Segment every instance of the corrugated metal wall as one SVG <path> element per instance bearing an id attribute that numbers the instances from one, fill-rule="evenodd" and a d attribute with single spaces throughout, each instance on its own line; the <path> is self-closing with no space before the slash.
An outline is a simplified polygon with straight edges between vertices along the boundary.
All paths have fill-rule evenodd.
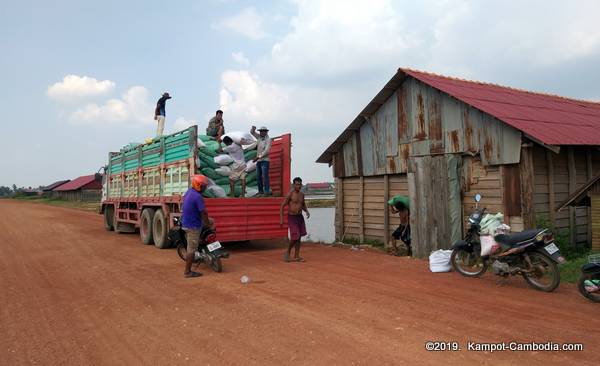
<path id="1" fill-rule="evenodd" d="M 397 91 L 372 115 L 366 119 L 362 125 L 342 147 L 334 160 L 334 165 L 340 164 L 344 166 L 334 166 L 334 173 L 335 177 L 366 176 L 389 174 L 407 173 L 410 156 L 422 156 L 453 153 L 463 153 L 480 154 L 483 165 L 514 164 L 520 161 L 521 132 L 496 119 L 412 78 L 407 78 Z"/>

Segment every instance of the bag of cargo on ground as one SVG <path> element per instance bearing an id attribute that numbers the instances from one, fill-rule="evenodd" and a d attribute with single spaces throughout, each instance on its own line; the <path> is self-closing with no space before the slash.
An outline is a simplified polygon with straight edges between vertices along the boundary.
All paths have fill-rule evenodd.
<path id="1" fill-rule="evenodd" d="M 228 166 L 222 166 L 216 169 L 215 170 L 215 171 L 218 175 L 227 177 L 231 175 L 231 168 Z M 217 179 L 216 177 L 215 179 Z"/>
<path id="2" fill-rule="evenodd" d="M 248 132 L 234 131 L 232 132 L 226 133 L 223 137 L 227 136 L 231 138 L 236 144 L 241 145 L 249 145 L 255 142 L 255 138 Z"/>
<path id="3" fill-rule="evenodd" d="M 233 162 L 233 158 L 230 156 L 225 154 L 221 154 L 213 158 L 215 163 L 219 165 L 224 166 L 231 164 Z"/>
<path id="4" fill-rule="evenodd" d="M 429 263 L 431 272 L 437 273 L 442 272 L 450 272 L 451 268 L 450 258 L 453 250 L 445 250 L 441 249 L 432 252 L 429 257 Z"/>

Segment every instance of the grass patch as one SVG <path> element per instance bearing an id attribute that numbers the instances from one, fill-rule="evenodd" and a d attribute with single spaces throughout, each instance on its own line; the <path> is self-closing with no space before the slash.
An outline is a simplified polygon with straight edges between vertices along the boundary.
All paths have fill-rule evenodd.
<path id="1" fill-rule="evenodd" d="M 90 202 L 70 201 L 59 198 L 53 198 L 34 196 L 25 197 L 21 197 L 14 197 L 13 199 L 25 201 L 35 203 L 44 204 L 61 207 L 72 208 L 88 211 L 98 212 L 100 207 L 100 202 Z"/>
<path id="2" fill-rule="evenodd" d="M 560 265 L 560 269 L 561 281 L 572 283 L 576 283 L 578 279 L 581 274 L 581 268 L 584 264 L 588 263 L 588 258 L 587 254 L 569 260 L 565 263 Z"/>
<path id="3" fill-rule="evenodd" d="M 346 244 L 355 245 L 369 245 L 373 247 L 380 248 L 384 248 L 384 243 L 378 240 L 369 239 L 365 239 L 362 241 L 357 238 L 351 237 L 345 237 L 342 241 L 342 243 Z"/>

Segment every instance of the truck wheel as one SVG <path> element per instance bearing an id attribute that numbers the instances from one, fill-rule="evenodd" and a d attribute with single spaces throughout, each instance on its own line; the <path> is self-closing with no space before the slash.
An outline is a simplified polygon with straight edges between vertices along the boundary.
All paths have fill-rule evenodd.
<path id="1" fill-rule="evenodd" d="M 105 230 L 109 231 L 113 231 L 114 229 L 114 218 L 115 220 L 114 213 L 114 206 L 110 205 L 107 205 L 104 209 L 104 226 Z"/>
<path id="2" fill-rule="evenodd" d="M 140 235 L 141 239 L 144 244 L 149 245 L 153 243 L 153 233 L 152 226 L 155 210 L 151 208 L 145 208 L 142 212 L 141 218 L 140 229 Z"/>
<path id="3" fill-rule="evenodd" d="M 155 213 L 153 218 L 152 227 L 154 243 L 155 246 L 160 249 L 165 249 L 171 247 L 167 237 L 168 231 L 167 225 L 167 221 L 163 210 L 159 209 Z"/>

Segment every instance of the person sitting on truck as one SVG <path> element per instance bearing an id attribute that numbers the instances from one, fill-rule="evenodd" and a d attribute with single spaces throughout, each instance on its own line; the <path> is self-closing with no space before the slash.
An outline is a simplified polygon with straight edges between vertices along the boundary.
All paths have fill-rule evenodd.
<path id="1" fill-rule="evenodd" d="M 192 178 L 191 186 L 185 194 L 183 198 L 182 217 L 182 227 L 186 234 L 187 247 L 186 252 L 186 258 L 184 274 L 186 278 L 198 277 L 202 275 L 200 272 L 196 272 L 191 270 L 194 259 L 195 252 L 198 248 L 200 240 L 200 235 L 203 230 L 208 229 L 214 229 L 214 221 L 208 215 L 202 194 L 201 193 L 208 185 L 208 178 L 203 175 L 194 175 Z"/>
<path id="2" fill-rule="evenodd" d="M 269 181 L 269 153 L 271 148 L 272 142 L 271 138 L 268 135 L 268 129 L 264 126 L 258 129 L 259 134 L 256 133 L 256 126 L 252 126 L 250 133 L 258 140 L 257 149 L 257 155 L 253 160 L 256 164 L 257 176 L 258 196 L 271 196 Z"/>
<path id="3" fill-rule="evenodd" d="M 166 101 L 172 97 L 166 91 L 157 102 L 154 119 L 157 120 L 157 137 L 163 136 L 164 127 L 165 123 L 166 109 Z"/>
<path id="4" fill-rule="evenodd" d="M 217 110 L 215 116 L 210 119 L 208 123 L 208 127 L 206 129 L 206 134 L 221 144 L 222 137 L 225 133 L 224 123 L 223 116 L 223 110 Z"/>
<path id="5" fill-rule="evenodd" d="M 391 214 L 398 214 L 400 219 L 400 223 L 397 229 L 392 234 L 392 254 L 399 255 L 399 250 L 397 246 L 397 240 L 402 240 L 406 247 L 408 256 L 412 256 L 411 243 L 410 218 L 409 201 L 409 197 L 398 195 L 388 201 Z"/>
<path id="6" fill-rule="evenodd" d="M 245 197 L 246 187 L 246 164 L 245 160 L 244 153 L 242 146 L 234 142 L 228 135 L 223 138 L 223 142 L 226 146 L 222 149 L 234 160 L 231 166 L 231 173 L 229 177 L 231 196 L 233 199 L 235 196 L 235 183 L 237 180 L 241 180 L 242 190 L 241 197 Z"/>
<path id="7" fill-rule="evenodd" d="M 280 209 L 280 225 L 283 225 L 283 217 L 284 207 L 288 205 L 288 223 L 290 235 L 290 240 L 287 250 L 284 254 L 284 262 L 290 262 L 291 249 L 294 248 L 294 257 L 293 261 L 300 262 L 306 262 L 303 258 L 299 256 L 301 241 L 301 237 L 307 235 L 305 223 L 302 211 L 306 212 L 307 219 L 310 218 L 310 214 L 305 203 L 304 194 L 301 190 L 302 186 L 302 180 L 299 176 L 293 179 L 293 190 L 290 192 L 282 203 Z"/>

